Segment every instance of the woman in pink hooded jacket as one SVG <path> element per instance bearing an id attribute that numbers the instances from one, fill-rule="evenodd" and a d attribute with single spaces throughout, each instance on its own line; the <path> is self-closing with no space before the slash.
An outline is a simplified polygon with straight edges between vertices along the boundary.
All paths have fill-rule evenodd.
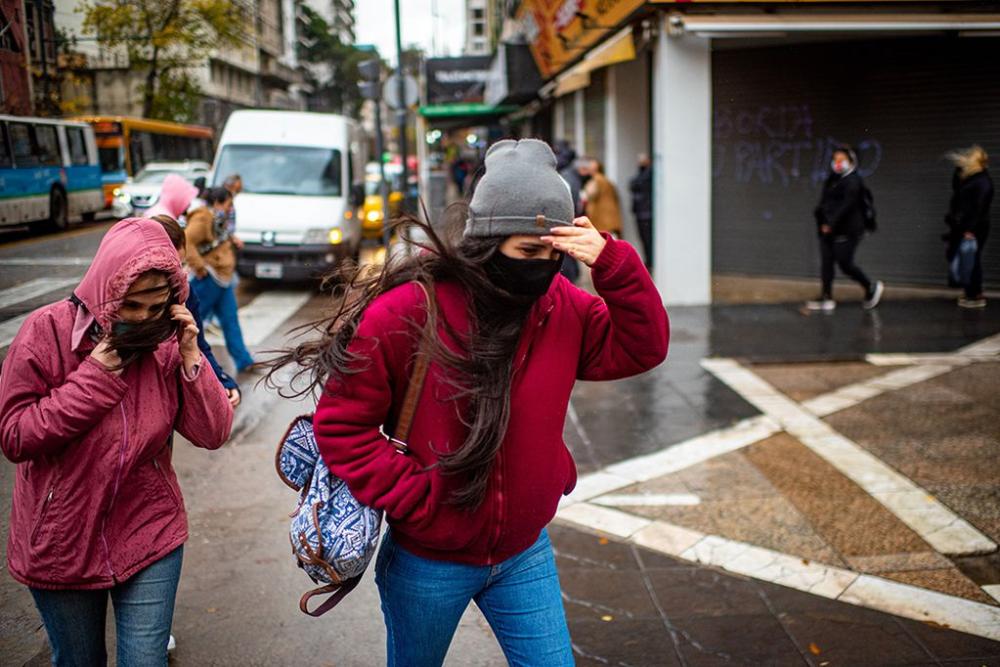
<path id="1" fill-rule="evenodd" d="M 196 344 L 197 329 L 184 304 L 189 288 L 177 254 L 161 224 L 147 219 L 126 219 L 115 225 L 105 236 L 90 268 L 71 298 L 32 312 L 10 347 L 0 375 L 0 447 L 7 458 L 18 464 L 13 497 L 7 555 L 9 573 L 30 589 L 43 620 L 57 665 L 105 664 L 105 619 L 108 596 L 114 603 L 118 665 L 165 665 L 174 601 L 187 529 L 186 514 L 171 460 L 171 437 L 175 429 L 197 446 L 215 450 L 229 437 L 233 409 Z"/>

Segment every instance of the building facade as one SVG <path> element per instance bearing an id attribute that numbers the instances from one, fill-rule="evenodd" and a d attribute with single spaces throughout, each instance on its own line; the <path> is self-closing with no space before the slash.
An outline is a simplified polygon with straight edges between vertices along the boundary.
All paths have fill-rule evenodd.
<path id="1" fill-rule="evenodd" d="M 28 115 L 32 112 L 32 89 L 28 66 L 30 50 L 27 38 L 24 9 L 22 0 L 0 0 L 0 57 L 0 114 Z"/>
<path id="2" fill-rule="evenodd" d="M 654 175 L 654 276 L 668 304 L 708 304 L 713 273 L 815 278 L 820 268 L 813 215 L 834 145 L 850 143 L 859 154 L 859 170 L 874 194 L 880 230 L 861 245 L 860 261 L 874 276 L 896 284 L 943 286 L 946 270 L 940 237 L 950 196 L 952 167 L 944 157 L 949 150 L 977 143 L 1000 155 L 1000 88 L 989 84 L 1000 76 L 1000 8 L 983 2 L 883 3 L 864 9 L 837 3 L 748 2 L 739 4 L 577 0 L 522 0 L 508 18 L 504 31 L 527 40 L 544 80 L 537 99 L 509 117 L 516 132 L 569 140 L 578 152 L 602 159 L 626 210 L 638 153 L 652 155 Z M 987 286 L 1000 287 L 1000 247 L 987 245 L 983 260 Z M 633 220 L 626 221 L 625 237 L 638 243 Z"/>
<path id="3" fill-rule="evenodd" d="M 200 124 L 221 128 L 231 111 L 240 108 L 304 108 L 304 75 L 296 59 L 295 17 L 298 0 L 234 0 L 249 28 L 236 46 L 214 50 L 204 61 L 190 64 L 187 72 L 198 84 L 202 92 L 195 119 Z M 71 41 L 62 58 L 71 75 L 62 77 L 61 90 L 64 105 L 72 107 L 72 113 L 138 116 L 142 114 L 141 97 L 138 92 L 144 80 L 144 73 L 130 64 L 125 52 L 101 48 L 93 36 L 83 31 L 83 15 L 77 11 L 79 0 L 56 0 L 55 14 L 56 26 Z"/>

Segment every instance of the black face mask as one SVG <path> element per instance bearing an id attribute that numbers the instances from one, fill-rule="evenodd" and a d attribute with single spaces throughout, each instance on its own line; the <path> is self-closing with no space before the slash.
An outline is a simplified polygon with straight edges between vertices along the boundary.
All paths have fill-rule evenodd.
<path id="1" fill-rule="evenodd" d="M 498 249 L 485 265 L 485 269 L 491 280 L 497 287 L 515 296 L 538 298 L 548 290 L 562 263 L 562 258 L 548 259 L 522 259 L 512 258 L 504 254 Z"/>
<path id="2" fill-rule="evenodd" d="M 109 340 L 109 347 L 117 353 L 122 361 L 122 367 L 126 366 L 140 357 L 156 350 L 159 345 L 178 333 L 177 321 L 172 320 L 167 309 L 164 315 L 141 323 L 118 321 L 112 325 L 112 330 Z"/>

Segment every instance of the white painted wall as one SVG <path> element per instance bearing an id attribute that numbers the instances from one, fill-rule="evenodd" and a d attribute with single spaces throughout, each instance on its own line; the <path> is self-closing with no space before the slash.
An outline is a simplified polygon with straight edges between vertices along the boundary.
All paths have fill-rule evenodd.
<path id="1" fill-rule="evenodd" d="M 653 67 L 654 169 L 654 277 L 666 304 L 680 305 L 708 304 L 711 300 L 711 132 L 712 112 L 710 39 L 688 35 L 668 35 L 668 17 L 664 15 L 655 50 Z"/>
<path id="2" fill-rule="evenodd" d="M 605 137 L 605 173 L 617 189 L 621 205 L 624 238 L 641 251 L 641 243 L 634 217 L 631 212 L 631 194 L 628 187 L 629 181 L 637 170 L 637 157 L 639 153 L 651 154 L 649 142 L 649 86 L 647 58 L 641 53 L 635 60 L 608 67 L 606 82 L 607 99 Z"/>

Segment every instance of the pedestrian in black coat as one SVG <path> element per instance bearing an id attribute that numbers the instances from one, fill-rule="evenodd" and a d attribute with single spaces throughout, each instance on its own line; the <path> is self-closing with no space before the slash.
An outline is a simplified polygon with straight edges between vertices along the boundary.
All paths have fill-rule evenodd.
<path id="1" fill-rule="evenodd" d="M 632 210 L 635 217 L 644 253 L 644 258 L 647 268 L 652 268 L 653 262 L 653 245 L 652 230 L 653 208 L 653 187 L 651 163 L 650 158 L 644 154 L 639 156 L 637 173 L 630 181 L 629 186 L 632 197 Z"/>
<path id="2" fill-rule="evenodd" d="M 819 299 L 807 302 L 806 306 L 809 310 L 832 311 L 836 306 L 832 291 L 835 265 L 864 289 L 863 307 L 867 310 L 877 307 L 885 287 L 881 281 L 871 281 L 853 259 L 865 232 L 865 186 L 857 170 L 857 158 L 849 147 L 844 146 L 834 149 L 830 167 L 831 171 L 823 186 L 820 202 L 814 212 L 816 219 L 820 243 L 822 292 Z"/>
<path id="3" fill-rule="evenodd" d="M 990 229 L 989 214 L 994 192 L 992 180 L 987 170 L 988 156 L 980 146 L 973 146 L 967 149 L 951 152 L 948 157 L 957 165 L 952 180 L 952 195 L 946 222 L 950 228 L 947 235 L 949 260 L 953 257 L 963 239 L 974 239 L 976 243 L 975 259 L 970 280 L 964 287 L 964 296 L 959 299 L 959 305 L 968 308 L 979 308 L 987 305 L 982 292 L 982 253 L 988 238 Z"/>

